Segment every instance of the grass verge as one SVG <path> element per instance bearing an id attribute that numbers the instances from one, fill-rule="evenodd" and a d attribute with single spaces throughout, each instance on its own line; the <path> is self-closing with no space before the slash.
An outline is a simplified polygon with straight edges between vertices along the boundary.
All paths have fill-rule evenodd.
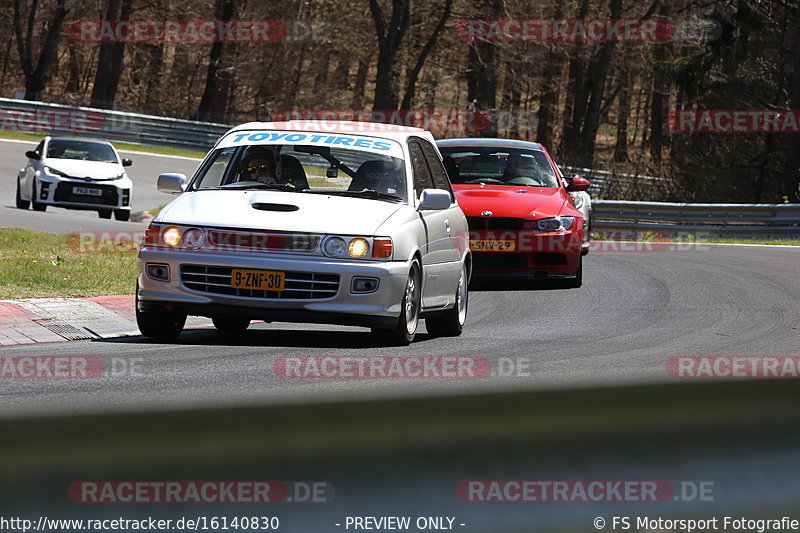
<path id="1" fill-rule="evenodd" d="M 129 241 L 121 243 L 106 241 L 79 242 L 75 236 L 47 234 L 18 229 L 0 228 L 0 299 L 40 298 L 49 297 L 86 297 L 116 294 L 132 294 L 135 289 L 135 280 L 137 275 L 135 246 Z"/>
<path id="2" fill-rule="evenodd" d="M 184 149 L 165 146 L 157 146 L 110 141 L 119 151 L 130 151 L 143 152 L 161 155 L 170 155 L 201 159 L 205 156 L 205 151 Z M 38 143 L 41 139 L 50 134 L 46 133 L 36 134 L 20 132 L 9 130 L 0 130 L 0 139 L 7 139 L 29 141 L 33 143 Z M 98 133 L 97 138 L 102 138 L 102 134 Z"/>

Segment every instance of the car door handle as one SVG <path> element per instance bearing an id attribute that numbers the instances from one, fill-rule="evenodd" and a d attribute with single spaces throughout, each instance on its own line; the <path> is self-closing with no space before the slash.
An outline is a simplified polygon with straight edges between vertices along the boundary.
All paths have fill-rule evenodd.
<path id="1" fill-rule="evenodd" d="M 445 224 L 445 228 L 448 234 L 451 234 L 451 228 L 450 224 L 449 219 L 445 219 L 444 224 Z"/>

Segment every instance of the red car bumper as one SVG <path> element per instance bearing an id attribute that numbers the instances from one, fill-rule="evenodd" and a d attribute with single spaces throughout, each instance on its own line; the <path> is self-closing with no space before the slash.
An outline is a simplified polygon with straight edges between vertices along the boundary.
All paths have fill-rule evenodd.
<path id="1" fill-rule="evenodd" d="M 581 261 L 583 223 L 582 219 L 576 219 L 576 225 L 570 231 L 549 233 L 540 233 L 529 230 L 484 231 L 470 230 L 470 239 L 473 261 L 473 273 L 478 278 L 566 278 L 575 277 Z"/>

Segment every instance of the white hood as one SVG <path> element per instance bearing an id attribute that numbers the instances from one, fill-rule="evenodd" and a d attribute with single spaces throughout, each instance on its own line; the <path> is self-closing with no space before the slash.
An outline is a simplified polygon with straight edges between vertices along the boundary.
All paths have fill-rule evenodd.
<path id="1" fill-rule="evenodd" d="M 161 211 L 153 221 L 187 225 L 302 232 L 325 234 L 372 235 L 382 223 L 405 204 L 366 199 L 327 195 L 318 193 L 300 193 L 268 191 L 207 190 L 195 192 L 184 193 Z M 279 208 L 296 210 L 277 211 L 253 208 L 253 204 L 278 204 Z"/>
<path id="2" fill-rule="evenodd" d="M 94 180 L 105 180 L 116 177 L 123 172 L 122 166 L 118 163 L 63 159 L 46 159 L 43 164 L 64 173 L 70 177 L 79 178 L 83 178 L 88 177 Z"/>

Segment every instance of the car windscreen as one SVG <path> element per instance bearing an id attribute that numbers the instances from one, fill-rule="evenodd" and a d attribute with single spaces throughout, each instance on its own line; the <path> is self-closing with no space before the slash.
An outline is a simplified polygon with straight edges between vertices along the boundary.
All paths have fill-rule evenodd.
<path id="1" fill-rule="evenodd" d="M 558 179 L 544 152 L 539 150 L 504 149 L 491 148 L 440 147 L 453 184 L 476 184 L 480 183 L 515 186 L 560 187 Z"/>
<path id="2" fill-rule="evenodd" d="M 203 164 L 191 185 L 191 190 L 224 189 L 272 189 L 304 193 L 326 193 L 392 201 L 407 201 L 407 184 L 404 159 L 371 151 L 311 145 L 257 144 L 253 145 L 221 147 L 213 151 Z"/>
<path id="3" fill-rule="evenodd" d="M 52 159 L 64 159 L 79 160 L 99 162 L 118 163 L 118 158 L 112 147 L 107 144 L 87 141 L 61 140 L 56 139 L 49 142 L 47 149 L 46 157 Z"/>

